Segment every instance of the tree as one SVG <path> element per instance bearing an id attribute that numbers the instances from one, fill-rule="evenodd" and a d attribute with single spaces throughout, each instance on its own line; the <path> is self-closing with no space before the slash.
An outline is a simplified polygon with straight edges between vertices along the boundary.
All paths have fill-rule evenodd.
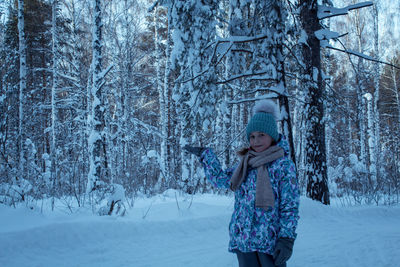
<path id="1" fill-rule="evenodd" d="M 213 50 L 207 45 L 215 39 L 215 23 L 214 16 L 217 9 L 217 3 L 214 1 L 174 1 L 168 11 L 172 13 L 172 21 L 170 21 L 173 32 L 174 47 L 171 53 L 171 69 L 176 75 L 172 96 L 178 119 L 177 129 L 177 133 L 180 139 L 178 145 L 182 147 L 187 144 L 203 143 L 205 138 L 201 136 L 200 131 L 208 132 L 212 127 L 211 123 L 215 117 L 213 107 L 215 99 L 216 89 L 215 75 L 213 69 L 213 65 L 207 64 L 212 60 Z M 179 149 L 180 159 L 179 164 L 181 165 L 180 176 L 181 178 L 180 187 L 192 194 L 200 186 L 198 172 L 194 170 L 194 158 L 189 158 L 183 149 Z"/>
<path id="2" fill-rule="evenodd" d="M 88 121 L 90 132 L 88 139 L 89 155 L 89 168 L 87 188 L 87 193 L 90 193 L 101 187 L 102 182 L 109 180 L 107 166 L 105 142 L 105 131 L 104 133 L 105 121 L 104 114 L 106 109 L 104 101 L 105 101 L 102 89 L 104 82 L 104 74 L 102 66 L 102 21 L 101 19 L 102 9 L 100 0 L 93 0 L 92 5 L 94 9 L 93 19 L 92 54 L 92 65 L 93 69 L 92 84 L 90 95 L 91 105 L 91 110 Z"/>
<path id="3" fill-rule="evenodd" d="M 19 168 L 18 177 L 22 180 L 24 173 L 23 164 L 24 162 L 23 155 L 23 144 L 25 136 L 24 135 L 23 125 L 24 117 L 24 111 L 25 95 L 27 87 L 27 77 L 26 46 L 25 25 L 24 21 L 25 17 L 24 2 L 24 0 L 18 0 L 18 22 L 19 44 L 19 74 L 20 72 L 19 79 L 20 79 L 19 86 L 19 128 L 18 132 L 19 164 Z"/>
<path id="4" fill-rule="evenodd" d="M 307 196 L 328 205 L 330 202 L 327 175 L 326 157 L 325 136 L 325 129 L 322 121 L 324 116 L 324 108 L 322 95 L 323 91 L 322 71 L 321 64 L 320 40 L 316 37 L 315 32 L 321 29 L 318 16 L 318 6 L 317 1 L 309 0 L 301 0 L 299 3 L 302 27 L 307 35 L 306 43 L 302 43 L 302 54 L 305 66 L 304 80 L 307 81 L 304 85 L 305 95 L 305 139 L 305 165 L 307 181 Z"/>
<path id="5" fill-rule="evenodd" d="M 307 179 L 307 195 L 312 198 L 320 201 L 325 204 L 329 204 L 329 195 L 327 174 L 326 157 L 325 136 L 323 124 L 324 114 L 324 102 L 323 93 L 324 91 L 323 74 L 321 66 L 321 47 L 337 50 L 358 56 L 360 59 L 369 58 L 359 53 L 335 48 L 328 43 L 330 39 L 338 40 L 339 34 L 322 28 L 319 22 L 320 20 L 342 15 L 346 15 L 349 11 L 373 5 L 369 2 L 351 5 L 341 9 L 330 6 L 318 6 L 316 1 L 299 1 L 301 22 L 306 34 L 306 42 L 303 42 L 303 58 L 306 68 L 304 80 L 308 81 L 305 86 L 305 91 L 306 101 L 305 107 L 306 141 L 305 148 L 306 154 L 305 167 Z M 358 104 L 358 111 L 361 139 L 360 143 L 362 151 L 365 143 L 364 125 L 363 109 Z M 358 86 L 359 90 L 356 96 L 361 104 L 363 95 L 362 84 L 366 82 L 366 77 L 361 75 L 361 71 L 356 71 Z M 358 35 L 360 41 L 361 35 L 361 30 Z M 362 65 L 361 59 L 358 66 Z"/>
<path id="6" fill-rule="evenodd" d="M 52 55 L 53 61 L 52 70 L 53 80 L 52 78 L 51 101 L 51 146 L 50 150 L 51 162 L 51 186 L 53 190 L 55 189 L 58 169 L 56 165 L 57 159 L 56 134 L 57 110 L 56 105 L 56 98 L 58 83 L 58 56 L 57 52 L 58 46 L 57 21 L 58 1 L 54 0 L 52 2 Z M 54 199 L 53 197 L 52 208 L 54 208 Z M 54 191 L 52 195 L 54 196 Z"/>
<path id="7" fill-rule="evenodd" d="M 0 60 L 1 85 L 0 102 L 1 107 L 0 114 L 1 121 L 0 124 L 1 129 L 0 134 L 0 157 L 2 164 L 2 175 L 6 180 L 6 182 L 11 182 L 11 178 L 16 177 L 19 167 L 19 161 L 20 155 L 18 134 L 19 130 L 19 105 L 14 104 L 19 102 L 19 64 L 18 45 L 19 41 L 18 34 L 19 34 L 18 29 L 17 6 L 9 6 L 8 8 L 8 15 L 7 20 L 2 31 L 2 36 Z"/>
<path id="8" fill-rule="evenodd" d="M 160 122 L 159 120 L 161 131 L 161 137 L 159 162 L 161 174 L 156 185 L 156 190 L 164 191 L 170 183 L 171 178 L 172 176 L 170 172 L 171 155 L 170 150 L 170 132 L 171 118 L 170 114 L 171 102 L 171 92 L 169 85 L 169 81 L 171 74 L 169 61 L 170 57 L 171 43 L 171 38 L 170 23 L 168 23 L 168 17 L 171 22 L 171 12 L 169 12 L 164 8 L 156 4 L 154 7 L 153 23 L 152 24 L 154 31 L 154 45 L 156 76 L 156 85 L 159 97 Z M 163 41 L 167 41 L 163 50 Z M 162 66 L 164 69 L 164 73 L 162 73 Z"/>
<path id="9" fill-rule="evenodd" d="M 386 152 L 382 156 L 383 167 L 385 175 L 385 182 L 383 190 L 390 204 L 392 201 L 391 196 L 396 193 L 398 198 L 400 191 L 400 181 L 399 177 L 400 171 L 400 139 L 398 133 L 400 130 L 400 70 L 390 66 L 385 66 L 381 77 L 379 103 L 380 124 L 383 125 L 381 135 L 381 142 L 382 150 Z M 394 65 L 400 66 L 400 55 L 399 52 L 389 61 Z"/>

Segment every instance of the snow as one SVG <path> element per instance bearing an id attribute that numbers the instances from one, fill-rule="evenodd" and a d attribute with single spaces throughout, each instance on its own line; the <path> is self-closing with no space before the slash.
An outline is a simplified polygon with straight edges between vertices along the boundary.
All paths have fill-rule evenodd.
<path id="1" fill-rule="evenodd" d="M 369 101 L 371 101 L 373 98 L 371 93 L 366 93 L 362 96 L 364 97 Z"/>
<path id="2" fill-rule="evenodd" d="M 349 49 L 345 51 L 351 54 L 355 55 L 359 57 L 364 58 L 368 60 L 374 61 L 375 60 L 374 58 L 359 52 L 352 50 Z"/>
<path id="3" fill-rule="evenodd" d="M 308 36 L 306 32 L 304 31 L 306 30 L 301 30 L 301 34 L 298 41 L 301 45 L 301 43 L 306 44 L 307 44 Z"/>
<path id="4" fill-rule="evenodd" d="M 328 39 L 336 38 L 340 35 L 338 33 L 334 32 L 325 29 L 322 29 L 315 31 L 315 35 L 319 40 Z"/>
<path id="5" fill-rule="evenodd" d="M 373 5 L 373 2 L 369 1 L 360 3 L 350 5 L 344 8 L 339 8 L 321 5 L 319 6 L 317 15 L 319 19 L 323 19 L 332 17 L 336 16 L 345 15 L 351 10 L 357 9 L 370 6 Z"/>
<path id="6" fill-rule="evenodd" d="M 210 267 L 237 266 L 236 256 L 227 251 L 228 241 L 228 226 L 233 206 L 233 197 L 208 194 L 189 197 L 169 189 L 165 194 L 150 198 L 137 198 L 125 217 L 96 216 L 81 208 L 72 214 L 63 213 L 60 202 L 57 211 L 40 213 L 23 207 L 13 208 L 0 205 L 0 266 L 146 266 L 206 266 Z M 344 207 L 333 199 L 330 207 L 303 197 L 301 203 L 298 233 L 293 255 L 287 266 L 328 266 L 395 266 L 400 260 L 400 207 L 362 206 Z"/>
<path id="7" fill-rule="evenodd" d="M 149 150 L 147 153 L 147 157 L 150 158 L 159 158 L 159 156 L 157 152 L 158 151 L 153 150 Z"/>

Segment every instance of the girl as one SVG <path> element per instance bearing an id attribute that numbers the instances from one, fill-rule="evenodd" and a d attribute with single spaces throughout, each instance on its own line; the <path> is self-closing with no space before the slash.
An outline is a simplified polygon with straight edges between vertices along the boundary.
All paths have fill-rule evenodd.
<path id="1" fill-rule="evenodd" d="M 204 167 L 206 177 L 215 187 L 232 189 L 235 193 L 235 202 L 234 209 L 229 227 L 230 238 L 229 251 L 236 253 L 240 267 L 281 267 L 286 266 L 286 261 L 291 257 L 294 241 L 297 235 L 295 232 L 299 218 L 298 214 L 299 206 L 299 192 L 295 166 L 289 157 L 289 145 L 285 138 L 278 133 L 275 117 L 276 111 L 275 105 L 272 101 L 264 100 L 257 103 L 253 110 L 253 115 L 246 127 L 247 138 L 251 146 L 238 151 L 240 162 L 236 168 L 222 170 L 221 165 L 213 151 L 208 148 L 184 146 L 186 150 L 200 157 L 201 162 Z"/>

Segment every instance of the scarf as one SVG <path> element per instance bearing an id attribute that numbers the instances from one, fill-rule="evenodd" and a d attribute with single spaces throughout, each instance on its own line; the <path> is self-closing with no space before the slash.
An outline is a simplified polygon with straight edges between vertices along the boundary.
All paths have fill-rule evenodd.
<path id="1" fill-rule="evenodd" d="M 256 207 L 267 209 L 274 206 L 275 200 L 273 192 L 267 167 L 266 168 L 265 164 L 273 161 L 279 158 L 284 156 L 284 150 L 278 146 L 272 146 L 267 149 L 261 152 L 257 152 L 250 150 L 242 157 L 240 162 L 238 166 L 235 170 L 231 178 L 230 182 L 230 186 L 231 190 L 236 191 L 246 178 L 248 165 L 257 169 L 256 194 Z"/>

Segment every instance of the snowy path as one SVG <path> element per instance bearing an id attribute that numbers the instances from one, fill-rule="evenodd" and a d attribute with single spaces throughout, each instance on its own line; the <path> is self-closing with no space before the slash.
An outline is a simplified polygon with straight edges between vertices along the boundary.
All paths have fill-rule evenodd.
<path id="1" fill-rule="evenodd" d="M 196 196 L 189 210 L 189 202 L 180 202 L 181 209 L 179 212 L 174 198 L 161 199 L 139 200 L 124 218 L 97 217 L 86 214 L 63 215 L 54 213 L 43 215 L 24 209 L 13 209 L 0 206 L 0 266 L 138 266 L 173 266 L 212 267 L 237 266 L 236 257 L 227 251 L 228 235 L 227 229 L 233 204 L 231 198 L 218 196 L 206 195 Z M 301 205 L 301 218 L 293 257 L 289 262 L 289 267 L 328 266 L 342 267 L 349 266 L 400 266 L 400 207 L 344 207 L 335 206 L 327 207 L 303 198 Z M 151 206 L 145 219 L 141 218 Z"/>

